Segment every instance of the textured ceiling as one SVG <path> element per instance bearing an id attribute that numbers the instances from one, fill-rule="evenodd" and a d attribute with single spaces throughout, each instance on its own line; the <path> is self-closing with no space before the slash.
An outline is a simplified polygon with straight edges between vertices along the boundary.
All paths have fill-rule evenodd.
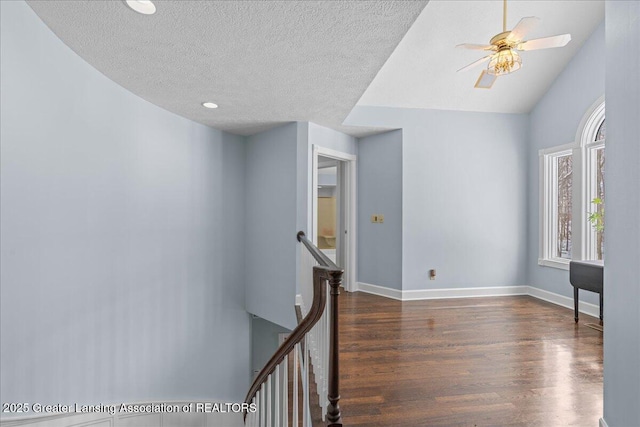
<path id="1" fill-rule="evenodd" d="M 59 38 L 100 72 L 144 99 L 189 119 L 223 130 L 246 135 L 264 130 L 283 122 L 310 121 L 357 136 L 371 133 L 373 129 L 343 127 L 343 121 L 422 10 L 426 1 L 156 1 L 157 13 L 148 17 L 129 10 L 123 1 L 27 1 L 31 7 Z M 221 106 L 215 110 L 204 109 L 200 104 L 210 100 Z"/>
<path id="2" fill-rule="evenodd" d="M 491 90 L 473 88 L 483 67 L 457 74 L 458 69 L 484 56 L 485 52 L 458 49 L 454 46 L 463 43 L 488 44 L 490 38 L 502 30 L 502 1 L 467 1 L 431 0 L 361 98 L 357 105 L 514 113 L 527 113 L 531 110 L 604 17 L 604 4 L 602 0 L 539 1 L 509 0 L 508 5 L 508 28 L 513 28 L 522 17 L 535 16 L 541 18 L 540 24 L 526 39 L 571 33 L 572 41 L 562 48 L 525 52 L 521 54 L 523 65 L 520 71 L 497 79 Z"/>
<path id="3" fill-rule="evenodd" d="M 472 88 L 481 68 L 462 73 L 455 71 L 482 56 L 483 52 L 454 49 L 459 43 L 486 43 L 502 27 L 502 1 L 455 0 L 402 1 L 157 1 L 157 14 L 150 16 L 140 15 L 129 9 L 123 1 L 32 1 L 27 2 L 50 28 L 71 48 L 106 76 L 145 99 L 168 110 L 198 122 L 245 136 L 289 121 L 311 121 L 358 137 L 372 133 L 377 129 L 342 126 L 343 122 L 355 104 L 394 107 L 517 113 L 528 113 L 548 89 L 558 75 L 604 17 L 603 0 L 534 1 L 509 0 L 508 27 L 513 27 L 522 16 L 537 16 L 543 20 L 527 39 L 570 32 L 573 40 L 564 48 L 522 53 L 523 67 L 517 73 L 499 78 L 490 91 Z M 203 101 L 214 101 L 221 107 L 211 111 L 200 106 Z"/>

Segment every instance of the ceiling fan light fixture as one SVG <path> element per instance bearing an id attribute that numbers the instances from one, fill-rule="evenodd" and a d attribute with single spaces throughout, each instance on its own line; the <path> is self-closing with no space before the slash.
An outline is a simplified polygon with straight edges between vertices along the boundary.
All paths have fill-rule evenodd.
<path id="1" fill-rule="evenodd" d="M 507 0 L 503 0 L 503 31 L 491 38 L 489 45 L 482 45 L 465 43 L 455 46 L 474 50 L 493 51 L 494 53 L 486 56 L 458 70 L 458 72 L 471 69 L 488 62 L 487 69 L 483 70 L 475 85 L 476 88 L 490 88 L 498 76 L 509 74 L 520 69 L 523 61 L 517 51 L 527 51 L 561 47 L 565 46 L 571 39 L 571 34 L 566 34 L 529 40 L 525 40 L 526 35 L 539 23 L 540 19 L 533 16 L 522 18 L 511 31 L 507 31 Z"/>
<path id="2" fill-rule="evenodd" d="M 508 74 L 516 71 L 520 69 L 522 64 L 522 59 L 514 49 L 510 48 L 504 48 L 493 54 L 489 62 L 487 70 L 488 73 L 498 76 Z"/>

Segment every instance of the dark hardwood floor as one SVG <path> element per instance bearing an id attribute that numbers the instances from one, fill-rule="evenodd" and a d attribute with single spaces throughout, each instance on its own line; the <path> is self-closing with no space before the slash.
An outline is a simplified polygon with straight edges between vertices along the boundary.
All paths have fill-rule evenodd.
<path id="1" fill-rule="evenodd" d="M 588 322 L 597 323 L 598 319 L 581 314 L 579 325 L 574 323 L 572 311 L 528 296 L 437 300 L 403 302 L 361 293 L 342 293 L 340 297 L 341 403 L 344 426 L 596 426 L 602 413 L 602 333 L 584 325 Z"/>

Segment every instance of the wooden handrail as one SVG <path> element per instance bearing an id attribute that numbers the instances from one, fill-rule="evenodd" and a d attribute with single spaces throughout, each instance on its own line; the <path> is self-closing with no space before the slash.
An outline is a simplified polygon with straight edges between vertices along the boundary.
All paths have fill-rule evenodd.
<path id="1" fill-rule="evenodd" d="M 305 336 L 321 318 L 326 306 L 326 289 L 325 280 L 331 285 L 332 305 L 332 314 L 336 315 L 335 324 L 331 329 L 330 358 L 330 377 L 334 377 L 329 386 L 329 394 L 330 408 L 328 415 L 331 425 L 340 425 L 340 410 L 338 405 L 339 395 L 337 386 L 338 382 L 337 349 L 337 325 L 337 296 L 339 292 L 338 288 L 341 282 L 343 270 L 335 265 L 331 260 L 306 238 L 305 233 L 301 231 L 297 233 L 297 240 L 303 243 L 319 264 L 313 268 L 313 299 L 309 312 L 276 351 L 254 380 L 245 398 L 245 403 L 250 404 L 262 385 L 284 359 Z"/>
<path id="2" fill-rule="evenodd" d="M 341 268 L 337 267 L 335 263 L 328 258 L 326 254 L 321 251 L 308 239 L 303 231 L 299 231 L 297 234 L 297 240 L 305 245 L 305 246 L 314 257 L 319 264 L 326 267 L 330 270 L 344 272 Z"/>
<path id="3" fill-rule="evenodd" d="M 327 419 L 329 422 L 328 426 L 342 426 L 341 417 L 341 411 L 338 403 L 340 399 L 339 388 L 339 350 L 338 327 L 338 302 L 339 288 L 342 283 L 342 278 L 344 270 L 340 268 L 321 251 L 308 239 L 303 231 L 299 231 L 297 235 L 297 239 L 306 246 L 306 247 L 320 265 L 326 267 L 327 279 L 331 289 L 330 293 L 331 305 L 330 310 L 329 367 L 328 396 L 329 404 L 327 412 Z M 315 287 L 315 275 L 314 277 L 314 289 Z"/>

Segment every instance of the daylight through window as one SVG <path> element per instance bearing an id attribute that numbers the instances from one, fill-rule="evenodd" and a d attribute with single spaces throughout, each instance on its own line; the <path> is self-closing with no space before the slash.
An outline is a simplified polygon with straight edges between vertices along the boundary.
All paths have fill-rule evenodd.
<path id="1" fill-rule="evenodd" d="M 572 245 L 571 238 L 572 216 L 572 175 L 573 167 L 571 154 L 556 157 L 557 176 L 555 176 L 557 197 L 556 214 L 557 221 L 556 250 L 556 257 L 566 259 L 571 259 L 571 251 Z"/>
<path id="2" fill-rule="evenodd" d="M 541 204 L 539 265 L 568 269 L 569 260 L 604 260 L 605 222 L 605 151 L 606 125 L 604 111 L 604 102 L 594 107 L 580 131 L 582 136 L 574 143 L 540 150 L 540 198 Z"/>
<path id="3" fill-rule="evenodd" d="M 586 169 L 587 175 L 586 190 L 590 197 L 590 204 L 588 215 L 588 222 L 587 239 L 588 243 L 585 258 L 590 259 L 602 260 L 604 257 L 604 223 L 605 183 L 604 179 L 605 153 L 606 123 L 604 118 L 599 126 L 593 141 L 586 147 Z"/>

